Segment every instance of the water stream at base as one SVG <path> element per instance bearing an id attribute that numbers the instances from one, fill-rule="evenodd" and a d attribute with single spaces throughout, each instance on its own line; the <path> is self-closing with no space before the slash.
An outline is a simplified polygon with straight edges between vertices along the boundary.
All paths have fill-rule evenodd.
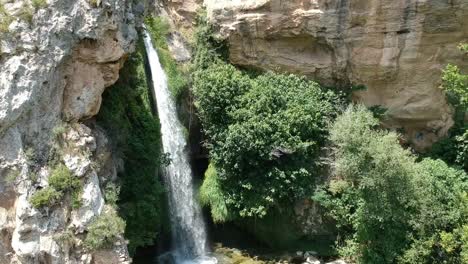
<path id="1" fill-rule="evenodd" d="M 186 151 L 186 147 L 187 143 L 183 131 L 183 127 L 179 121 L 177 115 L 176 106 L 168 88 L 166 75 L 159 61 L 158 55 L 153 45 L 149 34 L 145 29 L 144 36 L 144 41 L 152 76 L 154 93 L 156 98 L 157 109 L 161 126 L 163 151 L 170 154 L 171 164 L 165 168 L 165 184 L 168 194 L 170 216 L 173 247 L 172 251 L 161 256 L 160 262 L 165 263 L 185 264 L 194 263 L 213 264 L 217 263 L 216 259 L 208 256 L 208 245 L 206 231 L 200 207 L 196 201 L 192 178 L 192 172 Z"/>

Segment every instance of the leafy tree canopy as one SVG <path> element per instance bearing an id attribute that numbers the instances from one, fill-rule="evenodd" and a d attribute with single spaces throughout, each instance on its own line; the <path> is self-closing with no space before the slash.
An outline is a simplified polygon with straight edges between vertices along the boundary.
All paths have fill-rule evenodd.
<path id="1" fill-rule="evenodd" d="M 193 78 L 195 101 L 207 138 L 207 145 L 210 150 L 210 157 L 216 172 L 208 174 L 205 184 L 216 185 L 227 210 L 216 210 L 224 213 L 213 218 L 225 221 L 227 216 L 262 217 L 268 213 L 269 209 L 282 203 L 289 202 L 304 196 L 311 191 L 315 173 L 319 168 L 314 161 L 325 138 L 327 124 L 337 112 L 339 105 L 339 97 L 333 92 L 324 90 L 316 83 L 299 76 L 270 73 L 266 73 L 255 76 L 240 70 L 222 60 L 215 50 L 220 47 L 207 36 L 208 32 L 206 24 L 197 34 L 198 39 Z M 205 203 L 218 208 L 217 200 L 210 200 L 211 195 L 204 193 Z"/>
<path id="2" fill-rule="evenodd" d="M 462 263 L 463 254 L 468 254 L 459 239 L 464 239 L 464 231 L 468 221 L 467 199 L 468 187 L 468 178 L 464 171 L 451 168 L 441 160 L 426 159 L 418 163 L 415 156 L 400 146 L 396 133 L 376 129 L 377 121 L 364 106 L 350 106 L 343 114 L 337 118 L 330 131 L 330 138 L 334 146 L 332 166 L 333 175 L 328 184 L 317 191 L 314 198 L 328 209 L 329 215 L 337 221 L 342 240 L 338 241 L 339 252 L 344 256 L 362 263 Z M 452 243 L 451 239 L 458 241 Z"/>

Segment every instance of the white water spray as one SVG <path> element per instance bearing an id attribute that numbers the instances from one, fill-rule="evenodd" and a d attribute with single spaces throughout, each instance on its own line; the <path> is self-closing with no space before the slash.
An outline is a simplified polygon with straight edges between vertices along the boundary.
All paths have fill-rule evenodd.
<path id="1" fill-rule="evenodd" d="M 183 263 L 216 263 L 216 260 L 207 257 L 207 237 L 201 209 L 196 200 L 192 180 L 192 172 L 186 151 L 186 141 L 184 135 L 182 126 L 178 119 L 175 103 L 168 89 L 167 78 L 165 73 L 159 61 L 158 55 L 153 45 L 149 34 L 145 30 L 144 35 L 144 40 L 152 76 L 154 93 L 156 98 L 157 109 L 161 125 L 162 139 L 163 148 L 164 152 L 170 154 L 171 164 L 165 168 L 165 182 L 168 193 L 172 236 L 174 249 L 172 255 L 176 264 Z"/>

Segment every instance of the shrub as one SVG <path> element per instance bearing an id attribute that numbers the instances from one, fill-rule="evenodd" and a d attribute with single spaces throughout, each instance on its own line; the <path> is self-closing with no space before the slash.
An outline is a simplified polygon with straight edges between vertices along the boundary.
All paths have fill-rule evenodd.
<path id="1" fill-rule="evenodd" d="M 69 170 L 65 165 L 61 164 L 60 164 L 53 169 L 50 176 L 49 175 L 48 181 L 50 186 L 58 191 L 63 192 L 75 190 L 80 188 L 81 186 L 81 182 L 77 177 L 73 176 Z"/>
<path id="2" fill-rule="evenodd" d="M 153 44 L 155 47 L 167 50 L 168 46 L 166 40 L 167 37 L 170 32 L 170 26 L 168 22 L 165 18 L 161 17 L 147 17 L 145 20 L 145 24 L 151 35 Z"/>
<path id="3" fill-rule="evenodd" d="M 34 163 L 36 160 L 36 154 L 34 149 L 30 147 L 28 147 L 24 152 L 24 156 L 27 162 L 30 164 Z"/>
<path id="4" fill-rule="evenodd" d="M 53 168 L 50 175 L 48 179 L 49 186 L 45 188 L 38 191 L 32 196 L 30 201 L 34 207 L 51 206 L 57 203 L 67 192 L 71 193 L 71 206 L 75 209 L 81 207 L 81 200 L 82 184 L 80 180 L 76 177 L 72 175 L 68 168 L 64 164 L 59 164 Z"/>
<path id="5" fill-rule="evenodd" d="M 466 108 L 468 107 L 468 76 L 461 73 L 457 65 L 448 64 L 443 71 L 442 76 L 442 87 L 455 102 L 455 104 L 458 104 Z"/>
<path id="6" fill-rule="evenodd" d="M 75 238 L 75 234 L 70 230 L 68 229 L 64 231 L 53 236 L 53 239 L 57 242 L 61 244 L 74 245 L 76 237 Z"/>
<path id="7" fill-rule="evenodd" d="M 9 26 L 13 20 L 13 18 L 6 10 L 3 3 L 0 3 L 0 33 L 7 33 L 9 30 Z"/>
<path id="8" fill-rule="evenodd" d="M 31 0 L 31 3 L 34 9 L 36 10 L 41 9 L 47 7 L 47 1 L 45 0 Z"/>
<path id="9" fill-rule="evenodd" d="M 98 1 L 100 0 L 88 0 L 89 3 L 92 7 L 97 8 L 98 6 Z"/>
<path id="10" fill-rule="evenodd" d="M 71 194 L 71 205 L 72 209 L 79 209 L 82 205 L 82 196 L 83 192 L 82 188 L 78 188 L 74 190 L 73 190 Z"/>
<path id="11" fill-rule="evenodd" d="M 97 250 L 102 249 L 111 248 L 120 236 L 124 233 L 125 227 L 125 223 L 123 219 L 121 219 L 113 209 L 109 209 L 100 215 L 90 224 L 88 228 L 88 232 L 84 241 L 84 246 L 90 250 Z"/>
<path id="12" fill-rule="evenodd" d="M 66 131 L 67 130 L 65 124 L 63 123 L 61 123 L 57 125 L 53 128 L 52 134 L 53 133 L 55 139 L 57 139 L 63 135 Z"/>
<path id="13" fill-rule="evenodd" d="M 28 23 L 28 24 L 32 24 L 33 18 L 33 10 L 30 6 L 25 3 L 21 8 L 17 15 L 20 19 Z"/>
<path id="14" fill-rule="evenodd" d="M 468 53 L 468 43 L 460 43 L 458 47 L 461 51 L 465 53 L 465 54 Z"/>
<path id="15" fill-rule="evenodd" d="M 10 170 L 5 178 L 5 181 L 9 184 L 11 184 L 15 182 L 16 180 L 20 175 L 20 171 L 15 168 L 15 169 Z"/>
<path id="16" fill-rule="evenodd" d="M 205 173 L 204 181 L 200 189 L 200 201 L 201 205 L 205 206 L 209 206 L 211 210 L 211 215 L 214 222 L 223 222 L 228 221 L 231 217 L 228 210 L 226 203 L 225 198 L 220 188 L 221 188 L 215 167 L 211 163 Z"/>
<path id="17" fill-rule="evenodd" d="M 46 188 L 39 190 L 35 193 L 34 193 L 30 199 L 30 203 L 31 203 L 33 207 L 38 208 L 46 206 L 50 207 L 50 206 L 54 205 L 59 202 L 59 201 L 63 196 L 64 195 L 60 192 L 51 187 L 46 187 Z"/>
<path id="18" fill-rule="evenodd" d="M 107 204 L 115 208 L 117 207 L 117 203 L 119 198 L 120 188 L 120 187 L 112 183 L 111 183 L 107 185 L 105 189 L 105 199 Z"/>
<path id="19" fill-rule="evenodd" d="M 442 87 L 446 92 L 449 102 L 454 106 L 455 110 L 454 118 L 455 124 L 449 131 L 449 136 L 434 144 L 429 155 L 434 158 L 440 158 L 450 164 L 461 167 L 466 171 L 468 171 L 468 125 L 465 121 L 465 117 L 468 106 L 468 75 L 462 74 L 459 68 L 455 65 L 450 64 L 442 71 Z M 468 44 L 460 44 L 459 46 L 460 50 L 466 54 L 468 49 Z"/>

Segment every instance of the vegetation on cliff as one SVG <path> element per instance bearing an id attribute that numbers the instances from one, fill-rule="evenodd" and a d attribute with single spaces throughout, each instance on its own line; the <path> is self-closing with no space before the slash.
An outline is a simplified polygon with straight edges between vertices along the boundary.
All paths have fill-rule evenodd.
<path id="1" fill-rule="evenodd" d="M 344 102 L 333 92 L 322 89 L 318 84 L 296 76 L 271 73 L 254 73 L 237 69 L 223 59 L 224 46 L 212 37 L 210 25 L 202 19 L 196 37 L 196 55 L 193 60 L 193 89 L 195 101 L 207 140 L 211 163 L 200 191 L 200 202 L 210 207 L 214 222 L 232 221 L 246 223 L 250 219 L 266 218 L 297 200 L 309 196 L 324 207 L 328 216 L 336 221 L 338 234 L 336 244 L 339 254 L 347 259 L 361 263 L 468 263 L 468 176 L 462 168 L 466 166 L 466 127 L 465 123 L 467 80 L 457 67 L 448 65 L 443 75 L 443 88 L 454 98 L 460 118 L 449 146 L 451 156 L 442 160 L 418 157 L 412 151 L 400 146 L 400 134 L 379 128 L 380 123 L 375 114 L 364 106 L 352 105 L 340 115 Z M 330 177 L 321 183 L 322 175 Z M 320 164 L 325 161 L 327 170 Z"/>
<path id="2" fill-rule="evenodd" d="M 466 171 L 468 171 L 468 124 L 466 121 L 466 113 L 468 109 L 468 75 L 462 73 L 459 67 L 455 65 L 448 64 L 442 73 L 442 89 L 444 89 L 447 95 L 448 100 L 453 106 L 455 110 L 454 118 L 455 124 L 449 131 L 449 136 L 436 143 L 432 148 L 430 155 L 435 158 L 440 158 L 450 164 L 461 167 Z M 468 54 L 468 44 L 460 44 L 459 48 L 464 55 Z"/>
<path id="3" fill-rule="evenodd" d="M 79 178 L 73 176 L 69 170 L 66 166 L 62 164 L 58 164 L 52 168 L 48 181 L 49 186 L 48 186 L 43 189 L 39 190 L 31 196 L 30 202 L 33 206 L 37 208 L 45 206 L 52 206 L 60 202 L 64 197 L 67 193 L 71 193 L 72 199 L 72 208 L 78 208 L 81 204 L 80 197 L 82 189 L 82 184 Z"/>
<path id="4" fill-rule="evenodd" d="M 119 172 L 120 186 L 120 193 L 118 201 L 119 213 L 124 219 L 126 223 L 125 230 L 125 237 L 130 240 L 129 249 L 132 254 L 137 247 L 153 244 L 161 231 L 164 218 L 164 207 L 165 203 L 163 187 L 159 181 L 156 173 L 163 165 L 165 159 L 162 152 L 160 126 L 158 118 L 152 113 L 152 103 L 145 73 L 144 62 L 145 51 L 142 40 L 140 41 L 136 52 L 130 56 L 120 73 L 120 77 L 117 83 L 108 89 L 103 96 L 103 104 L 97 118 L 99 124 L 104 127 L 115 145 L 115 150 L 124 161 L 124 170 Z"/>
<path id="5" fill-rule="evenodd" d="M 123 219 L 119 217 L 113 208 L 108 208 L 93 221 L 88 228 L 88 232 L 85 241 L 84 239 L 84 244 L 86 248 L 92 250 L 96 250 L 108 248 L 112 248 L 113 244 L 124 231 L 125 227 L 125 223 Z"/>
<path id="6" fill-rule="evenodd" d="M 224 221 L 234 217 L 264 217 L 271 209 L 296 200 L 311 192 L 315 177 L 320 168 L 313 160 L 318 160 L 318 155 L 327 133 L 326 128 L 328 123 L 339 110 L 339 98 L 335 93 L 323 89 L 316 83 L 297 76 L 268 73 L 257 75 L 250 75 L 225 62 L 213 51 L 215 47 L 209 47 L 210 37 L 205 34 L 209 31 L 201 29 L 197 35 L 197 49 L 193 77 L 193 92 L 195 96 L 195 102 L 207 139 L 206 145 L 210 151 L 212 165 L 201 190 L 202 202 L 211 205 L 214 219 L 218 221 Z"/>
<path id="7" fill-rule="evenodd" d="M 462 263 L 467 260 L 465 256 L 468 252 L 464 246 L 468 241 L 463 241 L 468 235 L 464 233 L 468 226 L 468 177 L 464 171 L 451 168 L 441 160 L 426 159 L 416 163 L 416 157 L 408 150 L 400 146 L 397 133 L 376 129 L 379 123 L 368 110 L 361 106 L 351 106 L 336 121 L 331 128 L 330 139 L 334 146 L 332 168 L 332 177 L 328 184 L 317 191 L 314 198 L 328 209 L 328 214 L 337 221 L 341 239 L 338 244 L 341 254 L 360 263 Z"/>

